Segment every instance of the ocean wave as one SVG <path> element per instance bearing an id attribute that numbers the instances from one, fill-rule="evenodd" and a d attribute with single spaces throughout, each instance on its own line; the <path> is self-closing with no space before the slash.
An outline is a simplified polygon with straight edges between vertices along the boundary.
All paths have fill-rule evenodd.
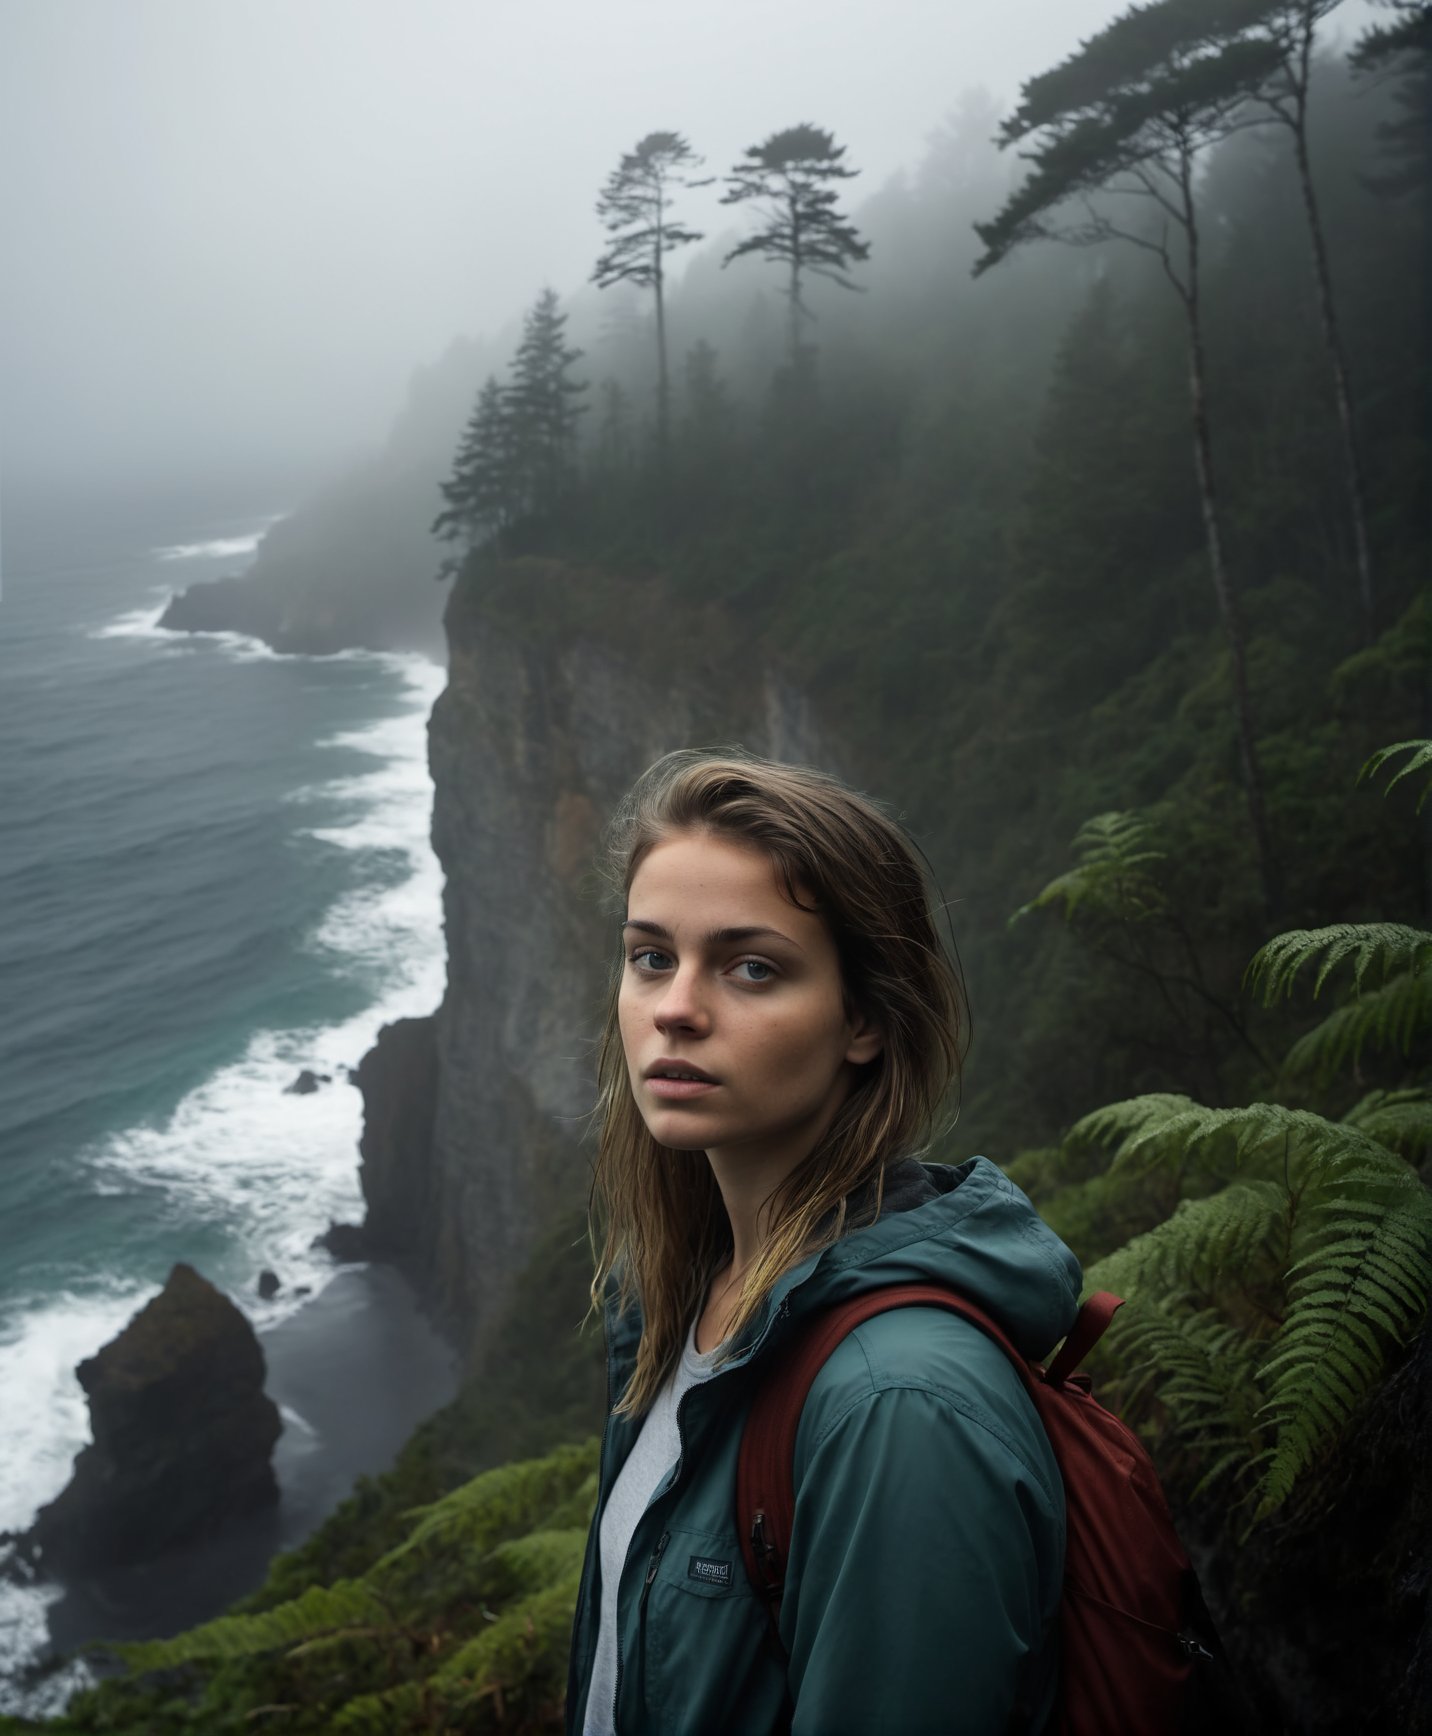
<path id="1" fill-rule="evenodd" d="M 152 555 L 163 561 L 170 562 L 199 559 L 231 559 L 254 554 L 270 528 L 286 514 L 275 514 L 263 520 L 259 528 L 241 535 L 215 538 L 194 542 L 162 546 L 151 550 Z"/>
<path id="2" fill-rule="evenodd" d="M 168 595 L 164 602 L 124 613 L 112 621 L 88 631 L 87 636 L 92 640 L 131 639 L 161 641 L 184 637 L 173 630 L 159 627 L 159 623 L 168 605 Z"/>
<path id="3" fill-rule="evenodd" d="M 155 1192 L 163 1200 L 161 1241 L 172 1245 L 177 1224 L 191 1244 L 219 1251 L 200 1261 L 208 1277 L 231 1293 L 258 1327 L 266 1327 L 303 1305 L 298 1289 L 321 1290 L 335 1273 L 330 1258 L 309 1245 L 330 1219 L 361 1220 L 363 1203 L 356 1170 L 362 1099 L 347 1075 L 392 1019 L 431 1012 L 442 995 L 446 968 L 441 923 L 441 872 L 430 850 L 431 786 L 426 773 L 426 717 L 444 672 L 418 655 L 357 653 L 399 677 L 403 711 L 322 744 L 372 756 L 372 770 L 312 786 L 312 796 L 354 812 L 352 821 L 312 833 L 335 847 L 373 855 L 365 883 L 333 904 L 303 943 L 328 976 L 360 981 L 372 989 L 362 1011 L 334 1023 L 255 1031 L 242 1054 L 190 1091 L 167 1118 L 110 1134 L 78 1159 L 96 1198 Z M 0 1348 L 0 1392 L 24 1393 L 26 1402 L 6 1423 L 6 1453 L 0 1457 L 0 1529 L 21 1527 L 66 1483 L 73 1455 L 88 1437 L 87 1408 L 73 1374 L 74 1364 L 114 1336 L 154 1289 L 107 1287 L 101 1279 L 87 1295 L 68 1290 L 35 1297 L 12 1310 Z M 279 1274 L 283 1287 L 271 1301 L 258 1298 L 255 1280 L 265 1267 Z M 302 1068 L 331 1079 L 302 1096 L 287 1091 Z"/>

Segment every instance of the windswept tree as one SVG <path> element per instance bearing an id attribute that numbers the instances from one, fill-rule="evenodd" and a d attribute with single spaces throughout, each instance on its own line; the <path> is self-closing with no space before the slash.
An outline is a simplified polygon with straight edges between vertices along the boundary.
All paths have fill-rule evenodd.
<path id="1" fill-rule="evenodd" d="M 1360 602 L 1366 620 L 1371 621 L 1374 593 L 1372 560 L 1367 525 L 1365 480 L 1347 366 L 1309 150 L 1309 109 L 1316 28 L 1343 0 L 1159 0 L 1151 9 L 1165 17 L 1173 29 L 1182 31 L 1187 51 L 1212 56 L 1242 41 L 1268 50 L 1268 65 L 1262 65 L 1258 55 L 1223 62 L 1236 78 L 1242 73 L 1244 92 L 1257 114 L 1286 129 L 1291 138 L 1308 230 L 1321 327 L 1330 371 L 1340 440 Z"/>
<path id="2" fill-rule="evenodd" d="M 805 123 L 777 133 L 749 149 L 727 178 L 722 204 L 754 203 L 762 226 L 727 254 L 722 266 L 751 253 L 786 266 L 791 364 L 799 362 L 801 320 L 812 316 L 801 295 L 806 274 L 822 277 L 852 291 L 861 288 L 846 276 L 851 265 L 869 258 L 869 246 L 838 209 L 837 193 L 829 183 L 854 177 L 859 171 L 843 166 L 846 147 L 836 147 L 832 133 Z"/>
<path id="3" fill-rule="evenodd" d="M 1246 800 L 1266 910 L 1277 912 L 1280 896 L 1248 689 L 1244 626 L 1228 566 L 1214 472 L 1201 310 L 1200 233 L 1194 183 L 1196 158 L 1203 149 L 1245 123 L 1246 91 L 1273 73 L 1280 54 L 1275 44 L 1243 39 L 1210 47 L 1189 41 L 1185 19 L 1172 9 L 1157 4 L 1131 7 L 1059 65 L 1023 85 L 1019 109 L 1000 127 L 1000 147 L 1035 139 L 1025 154 L 1034 168 L 993 220 L 974 226 L 986 250 L 973 269 L 977 277 L 1029 240 L 1052 238 L 1083 245 L 1119 239 L 1154 253 L 1184 310 L 1187 334 L 1192 445 L 1210 575 L 1231 656 L 1234 709 Z M 1154 215 L 1153 224 L 1118 221 L 1109 206 L 1116 199 L 1133 199 Z"/>
<path id="4" fill-rule="evenodd" d="M 1386 174 L 1363 178 L 1370 190 L 1396 199 L 1415 194 L 1425 199 L 1432 172 L 1432 142 L 1427 117 L 1432 111 L 1432 4 L 1427 0 L 1376 0 L 1390 20 L 1369 28 L 1358 39 L 1350 61 L 1357 72 L 1379 74 L 1390 71 L 1401 78 L 1395 98 L 1403 114 L 1378 126 L 1378 138 L 1391 166 Z"/>
<path id="5" fill-rule="evenodd" d="M 702 238 L 702 234 L 675 221 L 671 207 L 677 188 L 710 185 L 710 178 L 695 181 L 689 173 L 703 162 L 678 132 L 652 132 L 645 136 L 610 175 L 595 207 L 612 239 L 590 277 L 602 289 L 624 281 L 654 292 L 658 362 L 657 421 L 659 447 L 664 454 L 669 439 L 670 401 L 664 291 L 667 254 Z"/>

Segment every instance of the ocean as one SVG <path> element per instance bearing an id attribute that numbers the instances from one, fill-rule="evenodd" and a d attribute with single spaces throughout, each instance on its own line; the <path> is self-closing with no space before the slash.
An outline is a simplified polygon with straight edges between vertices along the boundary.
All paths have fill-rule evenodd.
<path id="1" fill-rule="evenodd" d="M 328 658 L 281 656 L 239 636 L 168 634 L 155 624 L 172 589 L 243 570 L 285 502 L 185 500 L 34 507 L 6 498 L 0 534 L 0 1401 L 0 1530 L 23 1528 L 64 1485 L 89 1424 L 74 1365 L 113 1337 L 183 1259 L 225 1290 L 280 1344 L 286 1320 L 344 1277 L 309 1243 L 331 1220 L 362 1221 L 356 1162 L 362 1100 L 347 1078 L 386 1020 L 435 1008 L 444 987 L 439 868 L 430 851 L 425 721 L 445 674 L 422 657 L 351 652 Z M 0 1711 L 39 1708 L 17 1673 L 40 1646 L 54 1588 L 0 1586 Z M 290 1543 L 343 1493 L 331 1473 L 321 1493 L 297 1504 L 280 1541 Z M 443 1350 L 422 1341 L 432 1377 L 403 1402 L 430 1409 L 450 1375 Z M 289 1455 L 317 1430 L 300 1390 L 283 1404 Z M 345 1311 L 369 1323 L 389 1305 L 372 1286 Z M 285 1092 L 305 1067 L 330 1079 L 310 1096 Z M 278 1295 L 261 1302 L 255 1286 L 265 1267 L 282 1280 Z M 151 1610 L 132 1625 L 163 1629 L 167 1614 Z M 368 1457 L 391 1458 L 391 1433 Z"/>

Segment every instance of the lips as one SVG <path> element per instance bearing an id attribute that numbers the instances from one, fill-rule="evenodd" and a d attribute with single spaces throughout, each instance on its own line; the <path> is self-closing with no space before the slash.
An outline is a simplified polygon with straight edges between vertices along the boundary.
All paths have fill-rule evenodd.
<path id="1" fill-rule="evenodd" d="M 681 1075 L 688 1079 L 708 1084 L 718 1083 L 708 1072 L 693 1063 L 673 1058 L 661 1058 L 647 1069 L 646 1076 L 648 1082 L 666 1075 Z"/>

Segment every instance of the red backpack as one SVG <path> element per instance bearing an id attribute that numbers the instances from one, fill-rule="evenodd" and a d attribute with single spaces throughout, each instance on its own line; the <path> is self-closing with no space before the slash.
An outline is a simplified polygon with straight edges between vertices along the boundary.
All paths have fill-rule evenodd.
<path id="1" fill-rule="evenodd" d="M 1208 1729 L 1232 1736 L 1247 1724 L 1244 1710 L 1149 1456 L 1131 1430 L 1092 1397 L 1089 1377 L 1075 1372 L 1122 1302 L 1105 1291 L 1086 1300 L 1070 1333 L 1048 1370 L 1025 1361 L 997 1324 L 966 1298 L 937 1285 L 906 1284 L 877 1289 L 816 1316 L 788 1358 L 782 1358 L 757 1392 L 741 1441 L 737 1485 L 738 1522 L 748 1576 L 765 1603 L 779 1645 L 778 1617 L 794 1511 L 794 1445 L 802 1407 L 821 1365 L 850 1330 L 879 1312 L 906 1305 L 939 1306 L 965 1317 L 993 1339 L 1019 1373 L 1047 1432 L 1064 1483 L 1067 1519 L 1065 1576 L 1060 1606 L 1061 1684 L 1054 1729 L 1062 1736 L 1172 1736 Z"/>

